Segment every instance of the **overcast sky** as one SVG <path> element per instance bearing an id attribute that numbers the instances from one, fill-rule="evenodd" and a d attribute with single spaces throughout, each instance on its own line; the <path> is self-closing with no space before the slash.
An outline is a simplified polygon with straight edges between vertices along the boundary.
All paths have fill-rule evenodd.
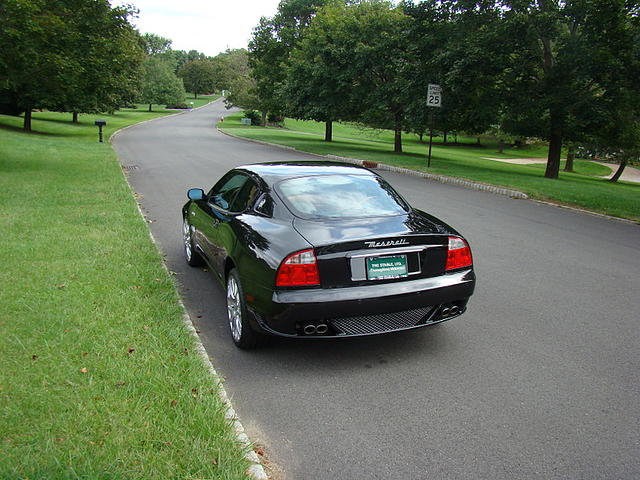
<path id="1" fill-rule="evenodd" d="M 272 16 L 276 13 L 279 0 L 111 0 L 112 5 L 132 4 L 140 10 L 139 18 L 131 20 L 141 33 L 153 33 L 172 40 L 172 49 L 188 51 L 194 49 L 207 55 L 214 56 L 228 48 L 246 48 L 253 28 L 257 25 L 261 16 Z"/>

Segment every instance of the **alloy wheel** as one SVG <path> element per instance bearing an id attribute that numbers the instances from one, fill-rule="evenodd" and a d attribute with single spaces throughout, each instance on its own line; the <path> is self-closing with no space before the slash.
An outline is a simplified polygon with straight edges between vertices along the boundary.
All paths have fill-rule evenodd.
<path id="1" fill-rule="evenodd" d="M 227 285 L 227 304 L 229 323 L 232 336 L 235 342 L 239 342 L 242 335 L 242 308 L 239 290 L 236 280 L 233 276 L 230 276 Z"/>

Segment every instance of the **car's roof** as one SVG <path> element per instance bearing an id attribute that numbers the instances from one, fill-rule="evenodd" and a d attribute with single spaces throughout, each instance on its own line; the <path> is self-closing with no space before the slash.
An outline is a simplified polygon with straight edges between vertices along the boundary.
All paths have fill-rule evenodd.
<path id="1" fill-rule="evenodd" d="M 375 176 L 376 174 L 365 168 L 354 165 L 344 163 L 323 161 L 310 161 L 284 162 L 273 162 L 242 165 L 236 168 L 249 171 L 259 176 L 266 182 L 271 185 L 287 178 L 316 175 L 360 175 Z"/>

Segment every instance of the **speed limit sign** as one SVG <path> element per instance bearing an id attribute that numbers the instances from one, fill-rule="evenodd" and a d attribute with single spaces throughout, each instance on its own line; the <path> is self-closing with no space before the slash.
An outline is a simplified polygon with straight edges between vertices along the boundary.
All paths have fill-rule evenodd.
<path id="1" fill-rule="evenodd" d="M 437 84 L 428 84 L 427 106 L 432 107 L 441 107 L 442 105 L 441 86 Z"/>

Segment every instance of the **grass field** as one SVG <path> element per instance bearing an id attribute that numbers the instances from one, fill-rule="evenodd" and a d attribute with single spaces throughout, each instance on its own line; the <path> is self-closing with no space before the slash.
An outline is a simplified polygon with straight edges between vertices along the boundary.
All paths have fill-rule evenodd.
<path id="1" fill-rule="evenodd" d="M 94 117 L 107 119 L 106 137 L 118 128 L 165 114 L 160 112 L 148 114 L 143 107 L 136 111 L 122 111 L 113 115 L 81 116 L 79 125 L 70 123 L 70 114 L 34 113 L 33 135 L 21 132 L 21 118 L 0 116 L 0 219 L 2 263 L 0 287 L 0 478 L 25 479 L 219 479 L 244 479 L 248 464 L 227 419 L 216 385 L 195 350 L 193 340 L 185 328 L 173 280 L 165 270 L 109 143 L 98 143 Z"/>
<path id="2" fill-rule="evenodd" d="M 484 183 L 511 188 L 522 191 L 537 199 L 575 206 L 597 212 L 640 221 L 640 184 L 625 182 L 614 184 L 598 177 L 610 173 L 610 169 L 590 161 L 575 160 L 575 173 L 561 172 L 559 180 L 550 180 L 543 177 L 545 165 L 517 165 L 486 159 L 491 158 L 546 158 L 546 145 L 540 144 L 519 148 L 507 148 L 501 153 L 497 153 L 497 144 L 489 138 L 482 138 L 482 145 L 477 145 L 476 138 L 459 138 L 461 145 L 442 145 L 442 138 L 436 138 L 432 153 L 432 168 L 427 168 L 427 144 L 420 143 L 416 135 L 405 135 L 403 141 L 404 154 L 393 154 L 393 132 L 368 129 L 348 124 L 334 124 L 334 142 L 323 142 L 324 125 L 316 122 L 299 121 L 287 119 L 283 128 L 247 126 L 239 125 L 242 114 L 238 113 L 226 118 L 219 126 L 224 130 L 237 135 L 292 147 L 304 151 L 324 155 L 328 154 L 374 161 L 436 174 L 468 179 Z"/>

